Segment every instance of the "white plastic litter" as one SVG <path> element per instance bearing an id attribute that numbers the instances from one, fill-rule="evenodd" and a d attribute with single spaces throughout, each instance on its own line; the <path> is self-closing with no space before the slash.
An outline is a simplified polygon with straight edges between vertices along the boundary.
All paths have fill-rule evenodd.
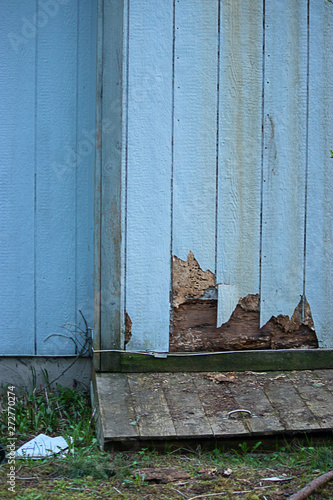
<path id="1" fill-rule="evenodd" d="M 67 453 L 68 451 L 68 444 L 64 438 L 60 436 L 53 438 L 43 434 L 40 434 L 31 440 L 20 447 L 16 452 L 16 457 L 19 458 L 28 458 L 26 457 L 37 459 L 46 457 L 55 454 L 62 452 Z"/>

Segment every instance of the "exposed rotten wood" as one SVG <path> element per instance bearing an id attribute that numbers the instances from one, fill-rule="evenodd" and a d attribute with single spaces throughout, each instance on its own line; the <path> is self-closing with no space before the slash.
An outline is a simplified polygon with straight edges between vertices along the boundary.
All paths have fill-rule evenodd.
<path id="1" fill-rule="evenodd" d="M 186 262 L 173 255 L 172 283 L 173 297 L 173 307 L 178 308 L 181 304 L 185 303 L 190 299 L 196 299 L 205 295 L 205 292 L 211 288 L 215 289 L 215 276 L 210 270 L 202 271 L 192 252 L 189 252 Z"/>
<path id="2" fill-rule="evenodd" d="M 130 340 L 132 336 L 131 330 L 132 328 L 132 322 L 127 312 L 125 314 L 125 346 L 127 345 Z"/>
<path id="3" fill-rule="evenodd" d="M 271 319 L 261 330 L 259 324 L 258 298 L 255 294 L 241 300 L 237 306 L 229 321 L 219 328 L 216 327 L 217 302 L 213 300 L 193 300 L 180 304 L 178 308 L 174 308 L 172 330 L 170 334 L 170 352 L 189 352 L 203 351 L 210 352 L 228 350 L 306 348 L 317 348 L 318 344 L 308 306 L 306 310 L 308 311 L 306 319 L 308 325 L 302 324 L 302 304 L 297 307 L 291 320 L 283 315 Z"/>

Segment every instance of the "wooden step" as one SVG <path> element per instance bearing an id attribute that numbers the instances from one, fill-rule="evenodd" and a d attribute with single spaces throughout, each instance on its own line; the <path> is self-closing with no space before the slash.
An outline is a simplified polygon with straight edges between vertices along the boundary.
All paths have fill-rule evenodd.
<path id="1" fill-rule="evenodd" d="M 244 440 L 262 436 L 274 436 L 285 434 L 326 432 L 333 429 L 333 370 L 305 370 L 289 372 L 232 372 L 160 373 L 95 373 L 93 377 L 93 404 L 97 411 L 97 428 L 101 449 L 119 444 L 135 448 L 138 444 L 159 441 L 167 442 L 194 439 L 221 439 L 240 438 Z M 247 412 L 234 412 L 241 409 Z"/>

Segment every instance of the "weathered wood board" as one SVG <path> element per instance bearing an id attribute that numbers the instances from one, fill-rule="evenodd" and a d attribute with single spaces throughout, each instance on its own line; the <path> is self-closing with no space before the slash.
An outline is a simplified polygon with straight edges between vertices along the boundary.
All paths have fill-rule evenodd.
<path id="1" fill-rule="evenodd" d="M 333 429 L 333 393 L 329 389 L 333 376 L 333 370 L 324 370 L 316 371 L 305 370 L 296 372 L 243 372 L 167 373 L 95 374 L 95 404 L 99 405 L 101 419 L 99 431 L 102 446 L 114 442 L 131 443 L 164 440 L 223 438 L 240 438 L 244 440 L 254 437 L 262 437 L 314 432 L 326 432 Z"/>
<path id="2" fill-rule="evenodd" d="M 302 370 L 331 369 L 333 365 L 333 350 L 329 349 L 284 349 L 272 350 L 260 350 L 236 351 L 213 353 L 171 353 L 162 357 L 158 354 L 152 353 L 148 354 L 128 352 L 111 352 L 103 353 L 107 362 L 103 371 L 130 373 L 153 372 L 157 373 L 174 372 L 234 371 L 243 372 L 250 370 L 256 371 L 293 370 Z"/>

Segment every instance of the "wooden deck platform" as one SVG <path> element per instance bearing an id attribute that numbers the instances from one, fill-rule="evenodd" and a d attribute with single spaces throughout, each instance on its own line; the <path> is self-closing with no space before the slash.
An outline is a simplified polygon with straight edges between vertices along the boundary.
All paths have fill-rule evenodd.
<path id="1" fill-rule="evenodd" d="M 181 441 L 195 438 L 199 440 L 212 438 L 216 440 L 235 438 L 247 439 L 298 433 L 313 433 L 333 431 L 333 370 L 305 370 L 290 372 L 204 372 L 196 373 L 98 373 L 94 375 L 93 390 L 94 405 L 98 408 L 98 430 L 101 447 L 122 446 L 134 448 L 143 443 L 162 441 Z M 248 411 L 235 412 L 240 409 Z"/>

